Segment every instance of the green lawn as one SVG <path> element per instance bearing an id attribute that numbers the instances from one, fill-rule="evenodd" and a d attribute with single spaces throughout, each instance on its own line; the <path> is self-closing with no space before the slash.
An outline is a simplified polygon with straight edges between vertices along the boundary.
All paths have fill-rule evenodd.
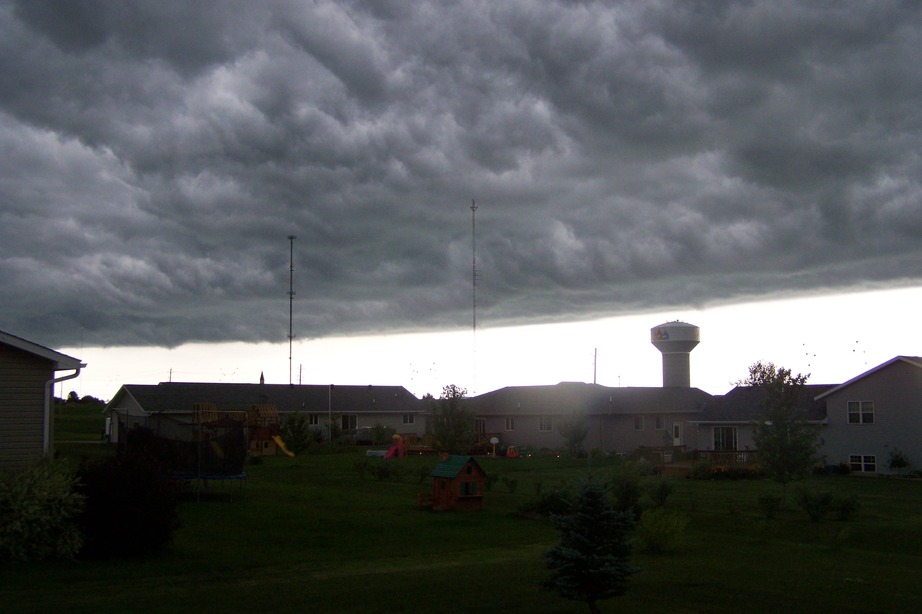
<path id="1" fill-rule="evenodd" d="M 580 612 L 586 609 L 536 587 L 547 574 L 540 555 L 557 540 L 550 522 L 519 517 L 514 511 L 540 488 L 548 489 L 585 472 L 585 464 L 559 459 L 479 459 L 485 470 L 518 481 L 514 492 L 501 479 L 485 497 L 485 511 L 470 513 L 432 513 L 415 509 L 416 494 L 430 486 L 417 480 L 421 467 L 436 461 L 421 457 L 385 461 L 402 468 L 402 480 L 378 481 L 368 473 L 362 478 L 354 466 L 364 459 L 361 452 L 269 458 L 248 468 L 249 476 L 241 494 L 233 483 L 212 484 L 198 503 L 192 495 L 182 505 L 182 524 L 168 553 L 144 560 L 96 562 L 50 562 L 0 566 L 0 610 L 14 612 L 237 611 L 396 612 Z M 792 503 L 772 521 L 763 520 L 756 501 L 760 494 L 781 490 L 769 481 L 674 481 L 675 489 L 666 506 L 690 518 L 683 550 L 667 555 L 634 554 L 633 564 L 639 568 L 626 595 L 601 603 L 602 611 L 637 612 L 919 611 L 922 602 L 915 584 L 922 562 L 922 481 L 849 477 L 812 478 L 801 485 L 857 495 L 862 506 L 854 520 L 812 522 Z M 595 474 L 605 475 L 615 470 L 610 464 L 595 462 Z M 68 456 L 80 456 L 79 443 L 61 450 Z"/>

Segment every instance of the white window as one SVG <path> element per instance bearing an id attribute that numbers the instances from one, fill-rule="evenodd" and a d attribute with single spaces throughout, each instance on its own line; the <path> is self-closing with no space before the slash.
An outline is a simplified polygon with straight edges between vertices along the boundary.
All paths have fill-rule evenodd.
<path id="1" fill-rule="evenodd" d="M 713 451 L 737 451 L 737 427 L 727 426 L 715 426 L 713 429 Z"/>
<path id="2" fill-rule="evenodd" d="M 481 418 L 475 418 L 475 430 L 477 434 L 484 434 L 486 425 L 485 419 Z"/>
<path id="3" fill-rule="evenodd" d="M 341 415 L 341 427 L 344 432 L 348 432 L 355 431 L 357 427 L 357 415 Z"/>
<path id="4" fill-rule="evenodd" d="M 415 423 L 415 415 L 411 413 L 406 413 L 408 414 L 403 414 L 402 421 L 404 425 L 411 425 Z"/>
<path id="5" fill-rule="evenodd" d="M 658 430 L 663 430 L 664 428 L 665 421 L 663 416 L 659 415 L 655 416 L 655 429 Z"/>
<path id="6" fill-rule="evenodd" d="M 539 431 L 552 431 L 552 417 L 539 417 Z"/>
<path id="7" fill-rule="evenodd" d="M 849 465 L 852 472 L 876 472 L 876 456 L 872 455 L 850 455 Z"/>
<path id="8" fill-rule="evenodd" d="M 309 426 L 319 426 L 320 422 L 320 419 L 319 414 L 309 414 L 308 422 Z"/>
<path id="9" fill-rule="evenodd" d="M 508 431 L 514 431 L 515 429 L 515 421 L 514 417 L 506 417 L 505 420 L 505 430 Z"/>
<path id="10" fill-rule="evenodd" d="M 874 424 L 874 405 L 873 401 L 848 401 L 848 424 Z"/>
<path id="11" fill-rule="evenodd" d="M 644 421 L 643 416 L 633 416 L 633 430 L 640 431 L 644 430 Z"/>

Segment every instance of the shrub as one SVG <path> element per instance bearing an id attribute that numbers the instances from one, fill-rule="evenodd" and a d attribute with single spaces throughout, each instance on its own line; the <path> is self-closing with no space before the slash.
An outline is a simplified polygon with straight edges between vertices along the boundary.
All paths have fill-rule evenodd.
<path id="1" fill-rule="evenodd" d="M 90 558 L 107 558 L 113 556 L 139 556 L 159 553 L 170 543 L 173 533 L 179 526 L 179 486 L 175 483 L 160 479 L 157 464 L 139 450 L 137 454 L 117 456 L 83 466 L 76 472 L 79 480 L 78 491 L 86 497 L 86 508 L 77 520 L 87 538 L 81 555 Z"/>
<path id="2" fill-rule="evenodd" d="M 689 476 L 692 479 L 711 479 L 714 475 L 713 467 L 709 461 L 705 460 L 699 460 L 694 463 L 690 471 Z"/>
<path id="3" fill-rule="evenodd" d="M 380 423 L 375 423 L 371 429 L 373 444 L 378 445 L 391 442 L 392 437 L 397 431 L 392 427 L 386 426 Z"/>
<path id="4" fill-rule="evenodd" d="M 518 484 L 518 480 L 515 478 L 510 478 L 503 476 L 501 479 L 501 481 L 507 489 L 510 494 L 515 492 L 517 488 Z"/>
<path id="5" fill-rule="evenodd" d="M 58 461 L 42 460 L 0 480 L 0 559 L 20 561 L 36 560 L 48 558 L 73 558 L 79 551 L 84 541 L 74 519 L 84 507 L 84 497 L 74 491 L 75 481 L 74 474 Z"/>
<path id="6" fill-rule="evenodd" d="M 832 494 L 828 492 L 819 492 L 813 491 L 803 488 L 798 488 L 795 495 L 795 501 L 808 515 L 811 521 L 817 522 L 827 515 L 832 506 L 833 500 Z"/>
<path id="7" fill-rule="evenodd" d="M 280 429 L 280 434 L 286 445 L 286 447 L 296 454 L 300 454 L 311 446 L 314 442 L 314 435 L 310 426 L 307 414 L 297 412 L 286 414 L 283 418 Z"/>
<path id="8" fill-rule="evenodd" d="M 520 509 L 521 512 L 529 512 L 544 516 L 560 515 L 570 513 L 573 502 L 574 494 L 569 487 L 562 486 L 558 488 L 545 491 L 537 495 Z"/>
<path id="9" fill-rule="evenodd" d="M 836 520 L 845 521 L 851 520 L 858 511 L 860 506 L 857 496 L 852 494 L 834 498 L 831 505 L 831 510 L 835 515 Z"/>
<path id="10" fill-rule="evenodd" d="M 781 507 L 783 499 L 780 495 L 770 494 L 765 494 L 758 497 L 758 503 L 759 507 L 766 519 L 774 519 Z"/>
<path id="11" fill-rule="evenodd" d="M 683 515 L 661 508 L 646 510 L 641 516 L 636 528 L 636 535 L 640 545 L 645 551 L 656 554 L 660 553 L 673 552 L 679 549 L 689 520 Z"/>
<path id="12" fill-rule="evenodd" d="M 492 489 L 495 484 L 501 477 L 499 473 L 494 473 L 485 475 L 484 481 L 485 491 L 492 491 Z"/>
<path id="13" fill-rule="evenodd" d="M 909 467 L 911 464 L 907 458 L 899 448 L 895 448 L 889 452 L 888 468 L 892 471 Z"/>
<path id="14" fill-rule="evenodd" d="M 652 485 L 650 487 L 648 493 L 655 507 L 661 507 L 665 506 L 667 500 L 674 490 L 674 486 L 669 480 L 661 478 Z"/>
<path id="15" fill-rule="evenodd" d="M 612 494 L 615 504 L 615 508 L 619 511 L 632 513 L 636 520 L 640 515 L 640 507 L 639 503 L 642 492 L 638 479 L 634 476 L 626 473 L 622 473 L 614 476 L 611 482 Z"/>

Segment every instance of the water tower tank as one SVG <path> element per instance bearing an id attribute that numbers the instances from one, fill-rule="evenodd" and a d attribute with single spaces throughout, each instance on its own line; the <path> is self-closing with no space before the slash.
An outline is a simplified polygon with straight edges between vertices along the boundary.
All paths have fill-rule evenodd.
<path id="1" fill-rule="evenodd" d="M 700 329 L 696 326 L 678 321 L 657 325 L 651 329 L 651 343 L 662 353 L 663 375 L 663 387 L 690 387 L 690 352 L 696 347 L 700 340 Z"/>

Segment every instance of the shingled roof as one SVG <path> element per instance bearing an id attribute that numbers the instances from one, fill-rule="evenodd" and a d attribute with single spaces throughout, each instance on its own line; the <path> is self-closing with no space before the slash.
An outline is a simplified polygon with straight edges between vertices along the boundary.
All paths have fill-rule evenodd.
<path id="1" fill-rule="evenodd" d="M 306 411 L 327 411 L 332 399 L 332 410 L 336 413 L 390 413 L 421 412 L 426 410 L 426 404 L 401 386 L 302 385 L 242 384 L 238 383 L 170 383 L 152 385 L 125 384 L 118 392 L 109 405 L 114 406 L 123 395 L 130 395 L 146 411 L 151 413 L 192 411 L 194 403 L 214 403 L 220 411 L 240 411 L 259 404 L 272 404 L 281 412 Z"/>
<path id="2" fill-rule="evenodd" d="M 522 386 L 506 387 L 468 400 L 469 408 L 479 415 L 559 415 L 578 410 L 600 415 L 616 414 L 691 413 L 700 411 L 711 398 L 710 394 L 696 388 L 628 387 L 607 387 L 602 385 L 571 382 L 564 382 L 556 385 L 544 386 Z"/>
<path id="3" fill-rule="evenodd" d="M 749 423 L 754 421 L 761 415 L 765 396 L 765 389 L 757 386 L 737 386 L 725 395 L 713 397 L 710 402 L 706 404 L 701 413 L 694 421 L 701 423 Z M 834 386 L 832 385 L 805 385 L 799 399 L 798 411 L 807 421 L 822 421 L 826 416 L 825 402 L 815 399 Z"/>

